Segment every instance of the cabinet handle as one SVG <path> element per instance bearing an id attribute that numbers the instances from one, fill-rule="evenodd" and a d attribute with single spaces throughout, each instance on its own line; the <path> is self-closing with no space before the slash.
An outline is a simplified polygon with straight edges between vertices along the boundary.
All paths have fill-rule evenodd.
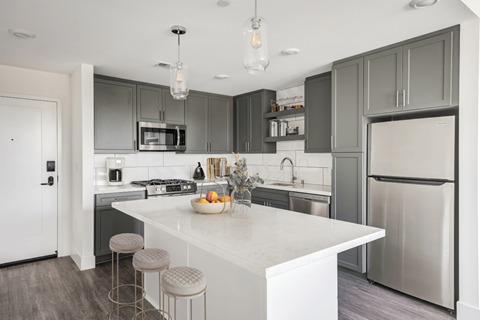
<path id="1" fill-rule="evenodd" d="M 331 135 L 331 147 L 332 151 L 334 147 L 334 137 L 335 136 Z"/>
<path id="2" fill-rule="evenodd" d="M 396 94 L 396 106 L 398 109 L 399 105 L 399 92 L 397 89 Z"/>
<path id="3" fill-rule="evenodd" d="M 247 141 L 248 151 L 250 151 L 250 146 L 249 141 L 248 143 Z"/>
<path id="4" fill-rule="evenodd" d="M 247 142 L 245 142 L 245 152 L 247 152 L 248 151 Z"/>
<path id="5" fill-rule="evenodd" d="M 405 107 L 405 102 L 406 98 L 405 100 L 406 91 L 404 88 L 403 93 L 403 107 Z"/>
<path id="6" fill-rule="evenodd" d="M 162 111 L 159 111 L 159 119 L 161 123 L 162 120 Z"/>
<path id="7" fill-rule="evenodd" d="M 136 144 L 136 140 L 134 140 L 134 151 L 137 151 Z"/>

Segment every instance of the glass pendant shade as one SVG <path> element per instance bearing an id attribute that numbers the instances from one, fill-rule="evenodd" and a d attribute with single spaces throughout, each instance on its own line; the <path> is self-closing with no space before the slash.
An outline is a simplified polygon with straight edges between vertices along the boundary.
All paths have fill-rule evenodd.
<path id="1" fill-rule="evenodd" d="M 170 87 L 172 96 L 176 100 L 185 100 L 187 97 L 189 92 L 188 85 L 188 67 L 184 64 L 180 62 L 175 63 L 170 66 Z"/>
<path id="2" fill-rule="evenodd" d="M 265 71 L 269 64 L 268 51 L 268 37 L 267 32 L 268 26 L 267 22 L 264 18 L 256 16 L 248 19 L 244 24 L 243 31 L 243 48 L 244 52 L 243 57 L 243 63 L 249 74 L 256 74 L 265 72 Z"/>

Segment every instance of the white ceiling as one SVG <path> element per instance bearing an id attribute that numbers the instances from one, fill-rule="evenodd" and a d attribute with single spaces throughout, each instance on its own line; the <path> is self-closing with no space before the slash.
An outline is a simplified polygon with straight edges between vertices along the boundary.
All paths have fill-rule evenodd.
<path id="1" fill-rule="evenodd" d="M 242 27 L 247 18 L 253 16 L 255 0 L 231 0 L 230 7 L 220 8 L 214 0 L 28 0 L 0 0 L 0 64 L 59 73 L 69 74 L 81 63 L 95 65 L 95 73 L 169 86 L 168 70 L 152 67 L 158 61 L 175 62 L 177 53 L 176 38 L 169 30 L 172 25 L 179 24 L 187 27 L 187 34 L 182 37 L 182 61 L 190 67 L 190 89 L 233 95 L 263 88 L 278 90 L 301 84 L 305 77 L 330 70 L 333 61 L 461 23 L 475 17 L 460 0 L 442 0 L 431 8 L 419 10 L 412 9 L 408 6 L 409 0 L 258 0 L 258 14 L 269 21 L 269 40 L 270 64 L 265 74 L 249 75 L 242 65 Z M 10 36 L 7 31 L 10 27 L 32 31 L 37 37 L 32 40 L 21 40 Z M 297 56 L 280 56 L 280 50 L 293 46 L 301 50 Z M 214 80 L 215 74 L 226 74 L 231 77 L 227 80 Z"/>

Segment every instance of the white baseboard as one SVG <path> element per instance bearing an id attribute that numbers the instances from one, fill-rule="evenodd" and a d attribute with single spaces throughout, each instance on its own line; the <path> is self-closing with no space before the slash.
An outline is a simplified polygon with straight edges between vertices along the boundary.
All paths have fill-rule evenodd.
<path id="1" fill-rule="evenodd" d="M 154 308 L 158 309 L 159 307 L 158 301 L 156 301 L 153 299 L 152 298 L 147 292 L 145 297 L 148 302 L 151 303 Z"/>
<path id="2" fill-rule="evenodd" d="M 480 319 L 480 309 L 477 308 L 463 303 L 459 301 L 457 303 L 457 320 L 473 320 Z"/>
<path id="3" fill-rule="evenodd" d="M 70 251 L 70 255 L 73 260 L 76 264 L 78 268 L 82 271 L 95 268 L 95 256 L 81 257 L 78 251 L 72 243 Z"/>
<path id="4" fill-rule="evenodd" d="M 70 244 L 66 244 L 59 248 L 58 253 L 58 257 L 62 257 L 69 256 L 70 254 L 70 249 L 71 245 Z"/>

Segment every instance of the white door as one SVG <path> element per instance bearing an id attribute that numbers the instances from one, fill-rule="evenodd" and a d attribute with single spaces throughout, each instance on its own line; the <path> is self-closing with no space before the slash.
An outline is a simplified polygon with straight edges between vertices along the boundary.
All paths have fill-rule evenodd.
<path id="1" fill-rule="evenodd" d="M 0 265 L 2 264 L 56 254 L 57 246 L 57 118 L 56 102 L 52 102 L 0 97 L 0 166 L 2 170 L 0 182 Z M 47 169 L 47 161 L 55 162 L 55 169 Z M 40 185 L 49 182 L 49 176 L 52 185 Z"/>

